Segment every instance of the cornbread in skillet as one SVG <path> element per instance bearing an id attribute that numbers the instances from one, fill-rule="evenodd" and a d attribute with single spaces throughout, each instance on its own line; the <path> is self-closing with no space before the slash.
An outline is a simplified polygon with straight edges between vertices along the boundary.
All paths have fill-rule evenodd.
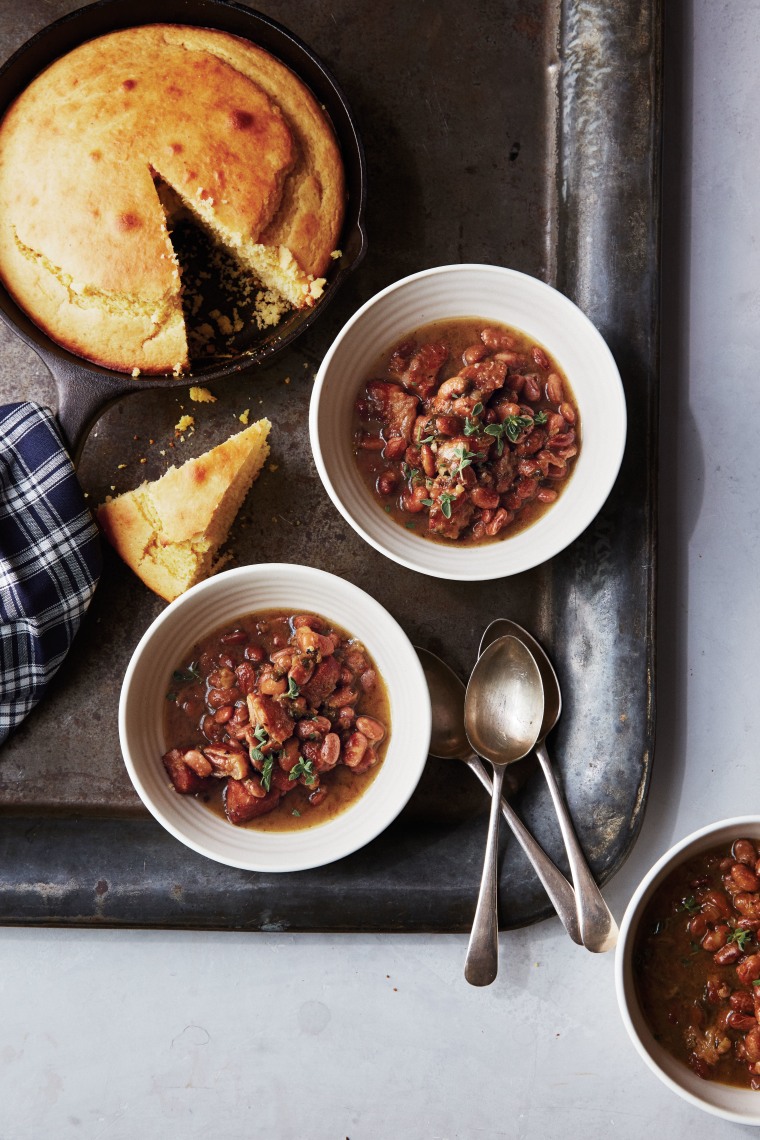
<path id="1" fill-rule="evenodd" d="M 0 276 L 16 300 L 46 333 L 70 350 L 107 367 L 149 374 L 185 370 L 189 364 L 181 299 L 181 278 L 159 192 L 164 190 L 233 253 L 247 275 L 255 277 L 288 308 L 313 305 L 322 292 L 322 277 L 338 240 L 344 205 L 343 167 L 331 128 L 311 93 L 291 71 L 256 45 L 219 31 L 171 25 L 152 25 L 115 32 L 84 44 L 49 66 L 13 103 L 0 125 Z"/>
<path id="2" fill-rule="evenodd" d="M 98 521 L 108 539 L 121 557 L 149 588 L 167 601 L 171 601 L 193 585 L 214 573 L 224 562 L 217 554 L 243 501 L 269 454 L 267 436 L 272 424 L 263 418 L 206 453 L 166 472 L 162 477 L 104 503 L 97 511 Z"/>

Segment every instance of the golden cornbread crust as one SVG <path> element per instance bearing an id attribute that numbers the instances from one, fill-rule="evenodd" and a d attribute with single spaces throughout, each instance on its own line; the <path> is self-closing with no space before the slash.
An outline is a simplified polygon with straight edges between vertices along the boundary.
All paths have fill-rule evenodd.
<path id="1" fill-rule="evenodd" d="M 272 424 L 263 418 L 211 450 L 176 467 L 172 467 L 161 477 L 106 502 L 98 508 L 97 519 L 104 533 L 119 555 L 147 586 L 167 601 L 171 601 L 191 586 L 214 573 L 226 561 L 216 556 L 247 493 L 269 454 L 267 438 Z"/>
<path id="2" fill-rule="evenodd" d="M 188 360 L 179 271 L 154 178 L 169 184 L 196 218 L 236 255 L 241 264 L 294 306 L 312 305 L 321 291 L 320 278 L 337 243 L 343 215 L 344 191 L 341 157 L 324 114 L 298 77 L 254 44 L 222 32 L 171 25 L 152 25 L 119 31 L 84 44 L 49 66 L 15 101 L 0 124 L 0 276 L 16 300 L 51 337 L 79 355 L 116 370 L 152 374 L 186 369 Z"/>

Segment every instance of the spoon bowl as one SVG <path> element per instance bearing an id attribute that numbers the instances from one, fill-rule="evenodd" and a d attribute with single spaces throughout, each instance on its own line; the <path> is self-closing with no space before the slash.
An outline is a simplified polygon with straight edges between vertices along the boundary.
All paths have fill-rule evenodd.
<path id="1" fill-rule="evenodd" d="M 491 984 L 498 970 L 497 863 L 501 797 L 505 768 L 528 753 L 535 745 L 543 720 L 544 702 L 541 676 L 531 653 L 523 643 L 513 636 L 506 636 L 492 643 L 478 660 L 471 675 L 465 698 L 465 731 L 472 747 L 492 763 L 494 772 L 488 834 L 480 891 L 465 964 L 465 977 L 471 984 L 481 986 Z"/>
<path id="2" fill-rule="evenodd" d="M 537 742 L 544 721 L 544 699 L 543 684 L 538 667 L 529 649 L 516 636 L 508 635 L 493 641 L 479 658 L 471 675 L 465 697 L 465 731 L 474 750 L 497 767 L 504 767 L 528 754 Z"/>

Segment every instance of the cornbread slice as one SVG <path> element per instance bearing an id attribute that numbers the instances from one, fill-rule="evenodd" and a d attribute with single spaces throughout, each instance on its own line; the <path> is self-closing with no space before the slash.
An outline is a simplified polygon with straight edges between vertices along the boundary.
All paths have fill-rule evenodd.
<path id="1" fill-rule="evenodd" d="M 267 438 L 272 424 L 263 418 L 206 453 L 166 472 L 162 477 L 106 502 L 98 509 L 97 518 L 106 536 L 121 557 L 149 588 L 167 601 L 171 601 L 193 585 L 211 575 L 225 563 L 225 558 L 217 559 L 217 554 L 247 493 L 269 454 Z"/>
<path id="2" fill-rule="evenodd" d="M 273 56 L 243 39 L 208 29 L 160 24 L 121 30 L 85 43 L 52 64 L 15 100 L 0 124 L 0 276 L 17 301 L 52 338 L 79 355 L 116 370 L 146 374 L 186 370 L 189 363 L 178 266 L 161 197 L 161 184 L 237 259 L 246 274 L 283 299 L 283 307 L 313 305 L 322 292 L 324 272 L 337 242 L 344 209 L 343 167 L 327 118 L 304 84 Z"/>

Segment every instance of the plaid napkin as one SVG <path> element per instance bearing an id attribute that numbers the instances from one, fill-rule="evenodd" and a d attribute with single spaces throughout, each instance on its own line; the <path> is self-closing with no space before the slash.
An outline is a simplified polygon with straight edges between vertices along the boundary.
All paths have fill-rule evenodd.
<path id="1" fill-rule="evenodd" d="M 98 534 L 50 410 L 26 402 L 0 406 L 0 744 L 40 700 L 67 653 L 97 585 L 101 564 Z"/>

